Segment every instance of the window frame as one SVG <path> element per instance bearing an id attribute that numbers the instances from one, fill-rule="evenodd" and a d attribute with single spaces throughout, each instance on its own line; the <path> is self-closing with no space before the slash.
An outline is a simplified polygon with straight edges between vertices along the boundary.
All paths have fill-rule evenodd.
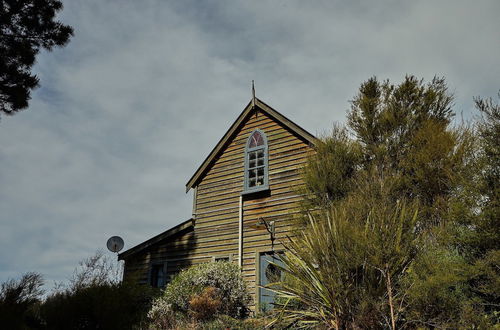
<path id="1" fill-rule="evenodd" d="M 233 255 L 231 254 L 227 255 L 216 255 L 212 256 L 212 262 L 218 262 L 222 260 L 220 259 L 227 259 L 227 262 L 233 262 Z"/>
<path id="2" fill-rule="evenodd" d="M 245 147 L 245 151 L 244 155 L 245 159 L 244 178 L 244 185 L 242 194 L 247 194 L 262 191 L 269 190 L 269 176 L 268 153 L 268 142 L 266 134 L 260 129 L 254 129 L 250 134 L 247 140 Z M 264 166 L 263 164 L 264 172 L 264 184 L 252 187 L 249 187 L 249 156 L 251 152 L 257 151 L 263 149 L 264 153 Z M 255 132 L 259 133 L 263 139 L 264 143 L 260 146 L 250 148 L 251 137 L 253 136 Z"/>

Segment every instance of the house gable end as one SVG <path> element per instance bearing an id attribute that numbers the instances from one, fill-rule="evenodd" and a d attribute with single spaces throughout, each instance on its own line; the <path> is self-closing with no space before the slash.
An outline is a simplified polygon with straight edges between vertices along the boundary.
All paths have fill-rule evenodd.
<path id="1" fill-rule="evenodd" d="M 190 179 L 186 185 L 186 192 L 199 184 L 199 183 L 208 172 L 220 156 L 231 144 L 236 135 L 244 128 L 252 116 L 262 114 L 267 116 L 276 122 L 280 124 L 291 133 L 310 145 L 314 146 L 317 140 L 314 136 L 260 100 L 256 98 L 255 103 L 251 102 L 247 105 L 243 111 L 233 124 L 217 144 Z"/>

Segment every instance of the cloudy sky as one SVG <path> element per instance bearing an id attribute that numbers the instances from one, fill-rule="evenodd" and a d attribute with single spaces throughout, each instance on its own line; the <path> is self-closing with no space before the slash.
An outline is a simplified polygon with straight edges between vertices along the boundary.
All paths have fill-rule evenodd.
<path id="1" fill-rule="evenodd" d="M 284 1 L 183 1 L 67 0 L 60 19 L 75 28 L 75 35 L 68 47 L 39 55 L 36 68 L 42 87 L 34 92 L 29 109 L 11 117 L 2 117 L 0 127 L 0 282 L 28 271 L 42 272 L 49 284 L 69 278 L 78 261 L 104 247 L 108 236 L 121 235 L 127 249 L 191 216 L 191 193 L 185 194 L 184 185 L 251 98 L 251 79 L 256 81 L 257 96 L 312 133 L 326 132 L 334 121 L 343 122 L 349 103 L 361 83 L 372 75 L 398 83 L 408 73 L 429 80 L 435 75 L 444 76 L 456 97 L 455 111 L 465 118 L 474 117 L 472 96 L 495 96 L 500 87 L 500 1 L 376 1 Z"/>

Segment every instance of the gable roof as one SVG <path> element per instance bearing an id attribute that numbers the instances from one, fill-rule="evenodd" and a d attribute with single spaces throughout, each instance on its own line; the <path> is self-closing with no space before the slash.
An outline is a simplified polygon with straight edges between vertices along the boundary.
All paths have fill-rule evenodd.
<path id="1" fill-rule="evenodd" d="M 159 234 L 123 252 L 118 255 L 118 260 L 124 260 L 133 255 L 165 239 L 173 236 L 186 230 L 192 230 L 194 226 L 194 220 L 191 218 Z"/>
<path id="2" fill-rule="evenodd" d="M 238 130 L 248 117 L 257 109 L 271 117 L 299 136 L 312 145 L 316 145 L 317 138 L 296 124 L 274 109 L 257 98 L 253 99 L 249 103 L 210 153 L 186 184 L 186 193 L 197 184 L 205 175 L 213 164 L 216 158 L 230 141 L 232 137 L 236 134 Z"/>

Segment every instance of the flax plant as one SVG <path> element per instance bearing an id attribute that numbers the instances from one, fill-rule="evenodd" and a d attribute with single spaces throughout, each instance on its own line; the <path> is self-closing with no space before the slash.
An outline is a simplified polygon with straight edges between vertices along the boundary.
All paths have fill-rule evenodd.
<path id="1" fill-rule="evenodd" d="M 308 226 L 286 244 L 287 251 L 282 258 L 284 265 L 285 281 L 270 287 L 278 296 L 276 321 L 284 321 L 301 328 L 325 328 L 330 329 L 353 328 L 395 328 L 398 321 L 398 316 L 404 304 L 404 299 L 399 290 L 399 281 L 415 254 L 418 244 L 418 233 L 415 229 L 418 218 L 416 208 L 401 201 L 393 206 L 381 205 L 368 211 L 368 215 L 356 218 L 348 210 L 348 203 L 338 207 L 333 207 L 316 215 L 308 215 Z"/>

